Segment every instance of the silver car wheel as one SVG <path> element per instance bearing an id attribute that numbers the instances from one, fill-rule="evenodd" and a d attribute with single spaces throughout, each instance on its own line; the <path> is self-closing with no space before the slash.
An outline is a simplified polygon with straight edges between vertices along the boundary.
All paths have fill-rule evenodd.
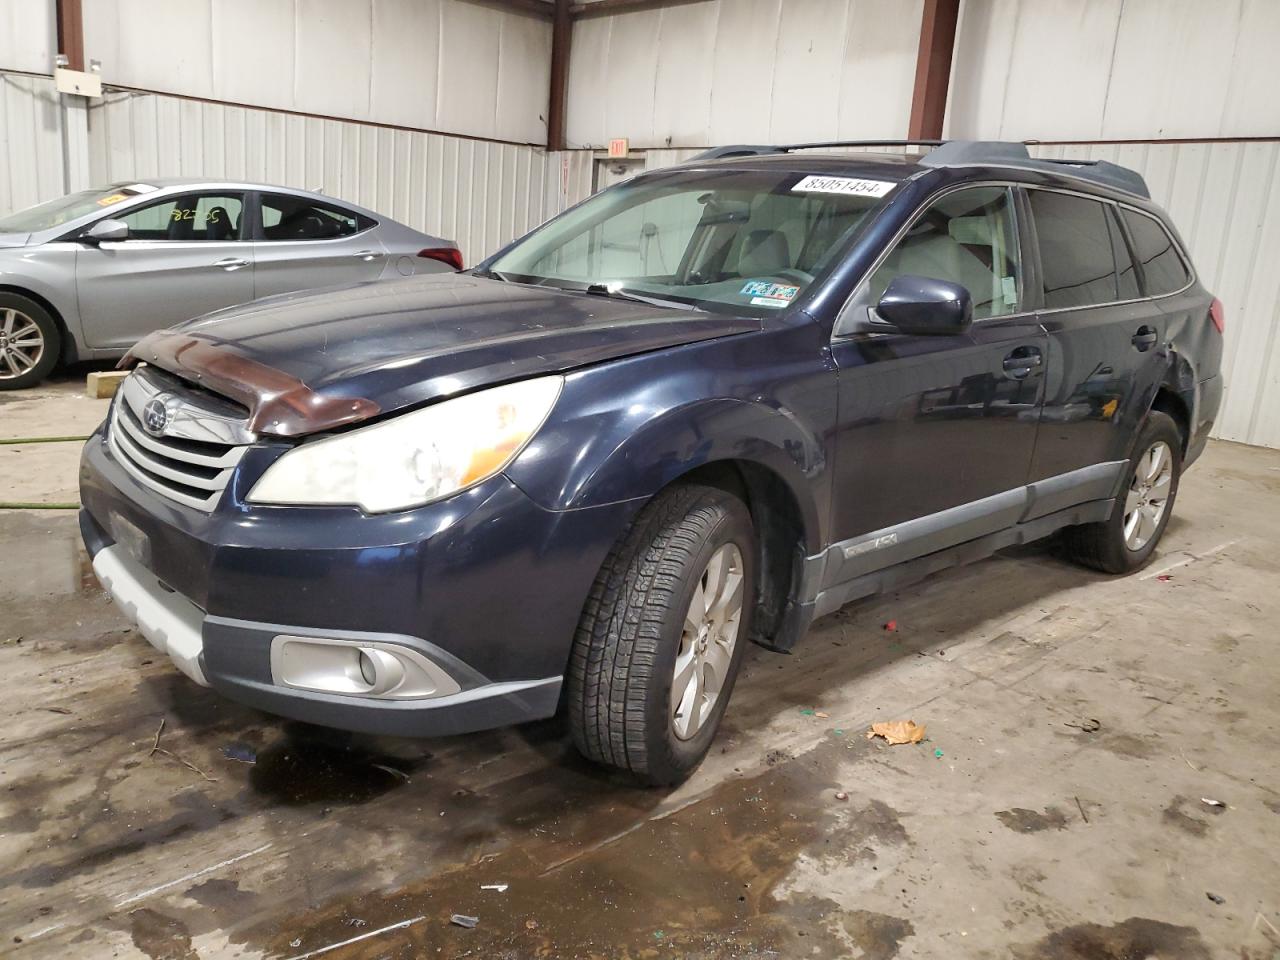
<path id="1" fill-rule="evenodd" d="M 32 318 L 13 308 L 0 309 L 0 380 L 14 379 L 27 373 L 39 363 L 45 351 L 45 341 L 42 331 Z"/>
<path id="2" fill-rule="evenodd" d="M 671 694 L 673 731 L 680 740 L 688 740 L 696 735 L 713 712 L 726 682 L 737 642 L 743 607 L 744 587 L 744 567 L 741 551 L 734 543 L 726 543 L 715 552 L 697 583 L 685 618 L 673 672 Z"/>
<path id="3" fill-rule="evenodd" d="M 1165 441 L 1156 441 L 1139 460 L 1126 500 L 1123 525 L 1126 547 L 1132 551 L 1142 550 L 1158 530 L 1166 510 L 1173 477 L 1173 455 Z"/>

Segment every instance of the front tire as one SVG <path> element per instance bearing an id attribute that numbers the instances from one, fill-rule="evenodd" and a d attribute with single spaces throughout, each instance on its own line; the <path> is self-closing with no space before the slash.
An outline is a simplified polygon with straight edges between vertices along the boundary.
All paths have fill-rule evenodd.
<path id="1" fill-rule="evenodd" d="M 14 390 L 33 386 L 44 380 L 57 364 L 61 346 L 61 334 L 52 316 L 38 303 L 24 296 L 6 292 L 0 294 L 0 390 Z"/>
<path id="2" fill-rule="evenodd" d="M 1106 521 L 1067 528 L 1062 536 L 1068 558 L 1105 573 L 1122 574 L 1139 568 L 1149 560 L 1164 532 L 1172 512 L 1178 488 L 1182 462 L 1182 436 L 1175 421 L 1163 412 L 1151 411 L 1139 435 L 1125 475 L 1125 482 L 1112 514 Z"/>
<path id="3" fill-rule="evenodd" d="M 576 634 L 569 669 L 568 712 L 575 745 L 590 760 L 625 770 L 650 785 L 671 785 L 686 779 L 705 757 L 725 711 L 746 646 L 755 595 L 756 538 L 749 511 L 739 499 L 717 488 L 691 484 L 672 487 L 648 504 L 604 562 L 591 591 Z"/>

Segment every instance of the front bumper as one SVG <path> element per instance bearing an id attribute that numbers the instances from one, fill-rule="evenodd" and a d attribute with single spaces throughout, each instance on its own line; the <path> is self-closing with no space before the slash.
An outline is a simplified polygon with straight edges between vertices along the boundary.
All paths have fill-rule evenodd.
<path id="1" fill-rule="evenodd" d="M 245 504 L 243 495 L 275 456 L 251 447 L 219 507 L 210 513 L 185 508 L 140 485 L 116 463 L 98 433 L 86 445 L 81 462 L 82 534 L 102 583 L 147 639 L 193 679 L 254 708 L 312 723 L 372 733 L 425 736 L 450 735 L 548 717 L 555 712 L 574 631 L 595 572 L 636 507 L 628 503 L 565 513 L 543 510 L 501 475 L 449 500 L 399 514 L 368 516 L 353 508 L 268 508 Z M 401 700 L 297 688 L 281 675 L 272 653 L 283 637 L 390 650 L 429 663 L 450 681 L 443 693 Z"/>

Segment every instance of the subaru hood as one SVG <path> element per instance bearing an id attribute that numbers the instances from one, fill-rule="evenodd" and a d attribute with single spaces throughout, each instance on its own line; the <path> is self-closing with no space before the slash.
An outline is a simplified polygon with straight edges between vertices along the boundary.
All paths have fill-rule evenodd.
<path id="1" fill-rule="evenodd" d="M 239 401 L 250 409 L 250 429 L 283 436 L 302 436 L 488 385 L 541 374 L 561 372 L 611 359 L 760 329 L 760 320 L 665 307 L 459 274 L 437 274 L 269 298 L 206 316 L 146 337 L 122 363 L 148 362 Z"/>

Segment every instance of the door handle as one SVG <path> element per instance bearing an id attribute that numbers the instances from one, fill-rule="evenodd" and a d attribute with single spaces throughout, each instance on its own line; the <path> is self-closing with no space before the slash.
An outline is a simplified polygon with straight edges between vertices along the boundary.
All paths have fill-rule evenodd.
<path id="1" fill-rule="evenodd" d="M 378 258 L 382 256 L 382 252 L 371 250 L 362 250 L 352 255 L 353 257 L 367 262 Z"/>
<path id="2" fill-rule="evenodd" d="M 219 267 L 229 272 L 251 265 L 249 261 L 244 259 L 232 257 L 228 257 L 214 262 L 213 266 Z"/>
<path id="3" fill-rule="evenodd" d="M 1005 372 L 1015 379 L 1024 379 L 1036 368 L 1040 367 L 1043 362 L 1043 358 L 1039 350 L 1032 348 L 1019 348 L 1005 357 L 1002 365 Z"/>
<path id="4" fill-rule="evenodd" d="M 1131 343 L 1141 352 L 1145 352 L 1155 345 L 1158 338 L 1158 334 L 1155 328 L 1147 325 L 1144 325 L 1139 327 L 1131 339 Z"/>

